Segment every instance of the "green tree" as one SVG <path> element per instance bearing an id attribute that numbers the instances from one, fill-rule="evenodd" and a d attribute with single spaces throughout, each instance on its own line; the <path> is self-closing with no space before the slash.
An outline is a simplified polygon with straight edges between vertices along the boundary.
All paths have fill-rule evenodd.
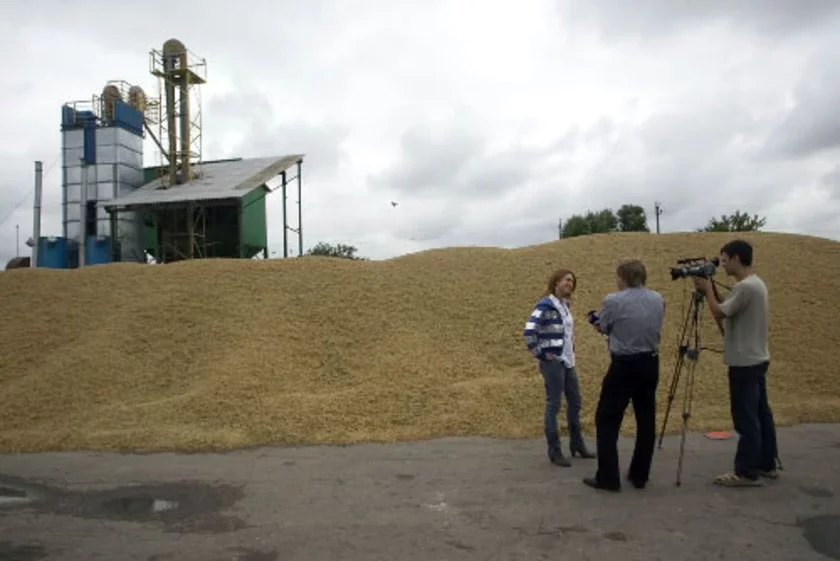
<path id="1" fill-rule="evenodd" d="M 723 215 L 719 218 L 711 218 L 705 227 L 697 229 L 700 232 L 740 232 L 757 231 L 764 227 L 766 223 L 766 218 L 757 216 L 757 214 L 750 217 L 747 213 L 736 210 L 734 214 L 730 215 Z"/>
<path id="2" fill-rule="evenodd" d="M 611 209 L 606 208 L 596 212 L 590 211 L 583 217 L 588 222 L 591 234 L 616 232 L 618 225 L 618 219 Z"/>
<path id="3" fill-rule="evenodd" d="M 618 226 L 618 219 L 610 209 L 603 209 L 600 211 L 589 211 L 583 215 L 572 215 L 564 224 L 562 230 L 562 238 L 568 238 L 584 235 L 613 232 L 617 230 Z"/>
<path id="4" fill-rule="evenodd" d="M 355 246 L 340 244 L 333 245 L 322 242 L 320 242 L 308 250 L 305 255 L 310 256 L 323 256 L 341 258 L 353 260 L 367 260 L 364 258 L 356 255 L 357 249 Z"/>
<path id="5" fill-rule="evenodd" d="M 626 204 L 619 208 L 616 214 L 618 222 L 618 230 L 624 232 L 649 232 L 645 210 L 642 206 Z"/>
<path id="6" fill-rule="evenodd" d="M 590 230 L 590 225 L 584 217 L 579 215 L 574 215 L 565 221 L 562 228 L 562 238 L 570 238 L 585 235 L 592 233 Z"/>

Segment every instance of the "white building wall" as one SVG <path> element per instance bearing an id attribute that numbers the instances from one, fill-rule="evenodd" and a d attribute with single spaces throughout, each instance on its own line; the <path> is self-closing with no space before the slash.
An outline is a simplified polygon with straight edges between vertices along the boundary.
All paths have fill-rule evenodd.
<path id="1" fill-rule="evenodd" d="M 63 206 L 64 236 L 78 243 L 82 243 L 81 204 L 82 186 L 86 177 L 87 201 L 104 202 L 135 190 L 143 183 L 143 138 L 119 127 L 109 127 L 96 129 L 96 164 L 84 167 L 81 160 L 84 154 L 84 132 L 81 128 L 62 132 L 63 142 L 64 201 Z M 117 236 L 122 248 L 121 260 L 126 261 L 142 260 L 141 226 L 137 213 L 120 213 L 119 218 Z M 106 210 L 96 207 L 96 235 L 110 236 L 110 220 Z"/>

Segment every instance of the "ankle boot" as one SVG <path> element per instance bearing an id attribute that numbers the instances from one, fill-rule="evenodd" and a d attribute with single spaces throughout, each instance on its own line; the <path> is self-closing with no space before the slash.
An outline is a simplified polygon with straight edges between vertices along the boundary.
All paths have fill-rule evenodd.
<path id="1" fill-rule="evenodd" d="M 548 457 L 551 463 L 564 467 L 570 467 L 571 465 L 570 461 L 563 455 L 559 437 L 559 434 L 555 432 L 546 431 L 546 438 L 548 449 Z"/>
<path id="2" fill-rule="evenodd" d="M 554 464 L 563 467 L 570 467 L 571 463 L 568 458 L 563 455 L 562 450 L 558 448 L 557 450 L 549 452 L 549 460 Z"/>
<path id="3" fill-rule="evenodd" d="M 592 459 L 596 457 L 596 455 L 588 450 L 579 427 L 571 427 L 570 432 L 573 436 L 570 440 L 570 452 L 573 458 L 578 455 L 582 458 Z"/>
<path id="4" fill-rule="evenodd" d="M 580 444 L 570 448 L 570 450 L 572 457 L 579 456 L 585 459 L 592 459 L 596 458 L 596 454 L 589 451 L 586 446 L 582 441 Z"/>

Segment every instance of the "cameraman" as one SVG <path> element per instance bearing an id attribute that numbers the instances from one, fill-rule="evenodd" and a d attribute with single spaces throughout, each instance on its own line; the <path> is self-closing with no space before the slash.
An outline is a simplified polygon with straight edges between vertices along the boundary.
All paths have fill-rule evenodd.
<path id="1" fill-rule="evenodd" d="M 590 319 L 594 327 L 609 338 L 608 346 L 611 356 L 611 364 L 603 380 L 596 416 L 598 468 L 595 477 L 584 479 L 584 483 L 593 488 L 617 491 L 621 489 L 617 444 L 621 424 L 627 407 L 632 399 L 636 422 L 636 442 L 627 477 L 633 486 L 640 489 L 645 487 L 649 477 L 655 442 L 656 393 L 659 379 L 659 358 L 658 353 L 665 310 L 664 298 L 658 292 L 645 288 L 646 268 L 640 260 L 621 262 L 616 271 L 618 291 L 607 295 L 604 299 L 600 315 Z"/>
<path id="2" fill-rule="evenodd" d="M 731 414 L 735 431 L 740 435 L 734 463 L 734 471 L 718 476 L 713 482 L 728 486 L 760 486 L 759 477 L 775 478 L 779 476 L 776 470 L 777 446 L 775 425 L 766 390 L 766 376 L 769 365 L 768 330 L 768 293 L 765 283 L 752 271 L 753 249 L 748 242 L 734 239 L 720 249 L 720 264 L 729 276 L 733 276 L 737 281 L 727 298 L 721 301 L 713 283 L 708 278 L 695 278 L 695 287 L 706 295 L 710 310 L 724 333 L 724 361 L 728 366 Z"/>

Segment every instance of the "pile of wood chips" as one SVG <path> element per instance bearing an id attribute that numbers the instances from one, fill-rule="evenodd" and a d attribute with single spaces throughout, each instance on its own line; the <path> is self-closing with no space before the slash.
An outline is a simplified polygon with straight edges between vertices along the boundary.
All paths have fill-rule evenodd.
<path id="1" fill-rule="evenodd" d="M 579 275 L 574 310 L 585 429 L 590 434 L 601 380 L 608 362 L 604 340 L 586 324 L 586 311 L 599 307 L 604 294 L 615 289 L 614 267 L 621 258 L 640 257 L 648 265 L 648 286 L 664 293 L 669 305 L 664 335 L 659 407 L 663 412 L 675 362 L 679 331 L 690 299 L 691 282 L 671 281 L 668 270 L 681 256 L 716 255 L 731 234 L 615 234 L 580 237 L 521 249 L 467 248 L 433 250 L 384 261 L 308 258 L 264 261 L 204 260 L 159 266 L 116 264 L 73 270 L 18 269 L 0 273 L 0 396 L 0 451 L 215 449 L 275 443 L 343 443 L 456 436 L 541 437 L 544 397 L 543 381 L 521 338 L 524 324 L 554 267 L 569 267 Z M 765 279 L 771 294 L 771 340 L 770 399 L 779 424 L 840 420 L 840 380 L 836 358 L 840 342 L 840 242 L 785 234 L 748 234 L 756 249 L 756 271 Z M 720 354 L 706 349 L 698 363 L 691 429 L 724 430 L 731 428 L 726 373 Z M 707 308 L 703 308 L 703 345 L 720 350 L 723 342 Z M 673 405 L 668 433 L 679 431 L 682 391 Z M 634 430 L 631 413 L 625 419 L 624 431 Z M 734 282 L 721 271 L 720 282 Z"/>

